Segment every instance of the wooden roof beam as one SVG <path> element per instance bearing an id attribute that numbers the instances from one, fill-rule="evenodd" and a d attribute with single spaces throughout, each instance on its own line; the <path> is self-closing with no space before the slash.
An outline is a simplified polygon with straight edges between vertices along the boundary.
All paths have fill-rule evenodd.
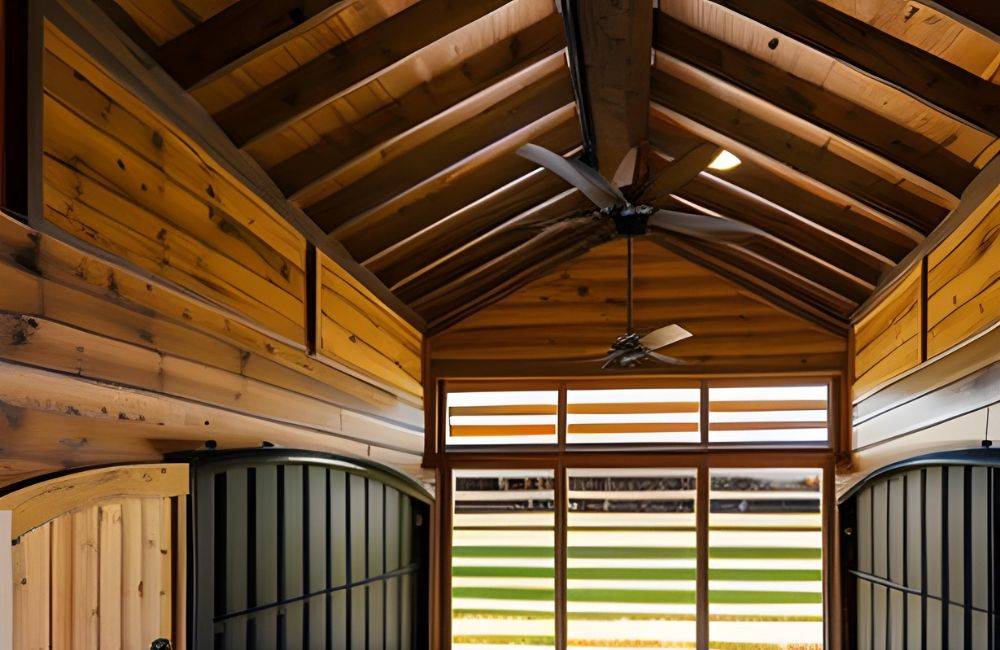
<path id="1" fill-rule="evenodd" d="M 404 301 L 425 294 L 436 286 L 446 283 L 449 278 L 457 277 L 519 245 L 548 226 L 563 220 L 578 218 L 592 212 L 593 205 L 576 189 L 567 189 L 527 210 L 515 215 L 486 232 L 456 247 L 442 257 L 422 257 L 426 262 L 416 271 L 390 287 Z"/>
<path id="2" fill-rule="evenodd" d="M 875 27 L 820 2 L 804 2 L 793 0 L 711 0 L 716 3 L 810 46 L 850 65 L 879 81 L 900 89 L 947 113 L 994 135 L 1000 135 L 1000 87 L 930 53 L 894 37 Z"/>
<path id="3" fill-rule="evenodd" d="M 728 170 L 712 170 L 712 176 L 731 184 L 734 188 L 769 202 L 853 243 L 889 264 L 893 264 L 904 257 L 922 238 L 920 234 L 892 222 L 888 224 L 871 216 L 867 209 L 858 207 L 852 202 L 838 200 L 828 193 L 819 194 L 789 182 L 774 171 L 781 164 L 762 155 L 758 158 L 742 156 L 742 164 Z M 675 159 L 704 143 L 704 139 L 685 130 L 655 110 L 651 114 L 651 142 L 655 149 Z"/>
<path id="4" fill-rule="evenodd" d="M 651 65 L 653 14 L 652 0 L 568 0 L 567 14 L 576 29 L 584 65 L 582 86 L 593 127 L 597 160 L 600 172 L 607 178 L 612 177 L 628 151 L 646 140 L 648 129 L 649 72 Z"/>
<path id="5" fill-rule="evenodd" d="M 746 260 L 735 260 L 718 251 L 709 251 L 706 245 L 665 233 L 654 233 L 650 239 L 668 250 L 719 275 L 725 279 L 745 289 L 772 306 L 835 334 L 846 337 L 849 325 L 845 314 L 838 314 L 820 306 L 799 291 L 775 284 L 766 274 L 757 272 L 753 265 Z"/>
<path id="6" fill-rule="evenodd" d="M 801 249 L 805 253 L 853 277 L 857 278 L 870 287 L 877 282 L 882 272 L 891 267 L 892 262 L 870 251 L 857 243 L 797 214 L 707 172 L 702 172 L 698 178 L 684 186 L 677 194 L 681 198 L 695 203 L 708 209 L 754 226 Z"/>
<path id="7" fill-rule="evenodd" d="M 239 0 L 192 28 L 152 51 L 152 55 L 179 84 L 188 89 L 222 76 L 247 61 L 304 33 L 357 2 L 357 0 Z"/>
<path id="8" fill-rule="evenodd" d="M 241 147 L 281 129 L 375 78 L 385 70 L 426 46 L 499 8 L 511 0 L 421 0 L 346 42 L 339 45 L 220 112 L 214 117 L 237 145 Z"/>
<path id="9" fill-rule="evenodd" d="M 677 77 L 658 70 L 653 70 L 652 99 L 658 106 L 664 108 L 685 121 L 685 127 L 696 123 L 703 132 L 710 131 L 714 137 L 697 134 L 740 155 L 732 146 L 752 149 L 784 164 L 784 168 L 794 170 L 799 177 L 806 176 L 879 213 L 885 218 L 910 227 L 922 234 L 928 233 L 946 216 L 948 209 L 930 202 L 846 159 L 836 155 L 827 147 L 817 145 L 795 134 L 761 119 L 702 90 Z"/>
<path id="10" fill-rule="evenodd" d="M 382 278 L 391 286 L 416 273 L 431 260 L 435 260 L 451 254 L 456 248 L 514 216 L 547 200 L 568 186 L 564 181 L 543 169 L 537 168 L 464 206 L 458 210 L 391 244 L 364 260 L 363 264 Z M 570 153 L 579 153 L 578 148 Z"/>
<path id="11" fill-rule="evenodd" d="M 681 113 L 654 103 L 651 108 L 659 116 L 671 122 L 695 136 L 723 146 L 742 160 L 752 162 L 784 180 L 823 198 L 841 205 L 848 206 L 858 217 L 876 222 L 881 229 L 895 230 L 901 236 L 914 244 L 922 239 L 924 234 L 920 231 L 892 217 L 813 177 L 782 160 L 714 129 Z"/>
<path id="12" fill-rule="evenodd" d="M 437 76 L 417 85 L 408 92 L 358 120 L 324 134 L 318 143 L 271 167 L 268 172 L 292 201 L 309 204 L 309 198 L 328 191 L 354 162 L 378 151 L 448 114 L 473 115 L 490 104 L 492 94 L 503 91 L 506 85 L 509 92 L 538 80 L 556 64 L 564 67 L 565 61 L 561 53 L 565 44 L 561 21 L 555 13 L 466 59 L 455 60 L 455 65 Z"/>
<path id="13" fill-rule="evenodd" d="M 580 145 L 580 132 L 574 103 L 568 104 L 499 141 L 441 170 L 385 202 L 359 215 L 342 242 L 356 259 L 363 260 L 444 218 L 532 170 L 535 165 L 515 153 L 524 143 L 533 142 L 557 152 L 566 152 Z"/>
<path id="14" fill-rule="evenodd" d="M 657 12 L 655 43 L 657 49 L 704 72 L 755 95 L 777 108 L 819 127 L 878 156 L 955 196 L 959 196 L 978 171 L 975 167 L 936 142 L 859 105 L 741 50 L 701 32 L 662 12 Z"/>
<path id="15" fill-rule="evenodd" d="M 375 208 L 439 172 L 487 148 L 571 103 L 573 98 L 568 76 L 564 68 L 552 72 L 542 79 L 499 101 L 462 123 L 434 137 L 404 154 L 381 165 L 365 176 L 306 208 L 307 213 L 323 228 L 339 239 L 345 240 L 365 228 L 366 216 Z"/>
<path id="16" fill-rule="evenodd" d="M 614 230 L 610 221 L 594 221 L 588 218 L 583 224 L 572 221 L 565 221 L 550 226 L 527 242 L 454 280 L 417 300 L 413 305 L 418 311 L 429 315 L 429 334 L 439 332 L 471 314 L 503 298 L 536 279 L 540 278 L 559 265 L 577 257 L 614 236 Z"/>
<path id="17" fill-rule="evenodd" d="M 741 247 L 746 250 L 761 256 L 803 277 L 807 278 L 828 290 L 857 303 L 863 301 L 875 287 L 874 280 L 867 280 L 840 266 L 843 262 L 832 262 L 812 253 L 803 247 L 794 239 L 788 239 L 768 232 L 768 223 L 761 228 L 768 236 L 755 238 Z M 723 206 L 716 200 L 710 203 L 711 207 L 702 202 L 688 200 L 682 194 L 675 197 L 681 210 L 721 216 L 745 223 L 758 221 L 749 210 L 739 204 Z"/>

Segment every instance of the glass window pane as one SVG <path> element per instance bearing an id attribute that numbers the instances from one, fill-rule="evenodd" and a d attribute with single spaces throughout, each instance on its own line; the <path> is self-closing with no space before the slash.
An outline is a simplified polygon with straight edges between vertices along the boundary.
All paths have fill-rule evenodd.
<path id="1" fill-rule="evenodd" d="M 572 444 L 587 443 L 638 443 L 647 442 L 670 443 L 696 443 L 700 441 L 699 418 L 700 390 L 696 387 L 681 388 L 655 388 L 596 390 L 568 390 L 567 395 L 567 442 Z"/>
<path id="2" fill-rule="evenodd" d="M 554 476 L 551 470 L 471 470 L 454 472 L 454 493 L 452 568 L 452 629 L 454 650 L 479 650 L 496 646 L 541 648 L 555 646 L 554 595 Z"/>
<path id="3" fill-rule="evenodd" d="M 558 392 L 554 390 L 537 391 L 511 391 L 447 392 L 446 445 L 544 444 L 553 444 L 557 442 L 557 420 Z"/>
<path id="4" fill-rule="evenodd" d="M 750 647 L 753 643 L 775 648 L 818 649 L 823 647 L 822 536 L 820 469 L 713 469 L 710 473 L 709 554 L 709 648 Z"/>
<path id="5" fill-rule="evenodd" d="M 567 542 L 568 648 L 602 648 L 693 647 L 696 640 L 696 556 L 695 507 L 697 474 L 695 469 L 572 469 L 568 471 L 569 503 Z"/>
<path id="6" fill-rule="evenodd" d="M 828 387 L 824 385 L 733 387 L 709 387 L 709 443 L 770 442 L 827 442 L 829 438 L 828 431 Z"/>

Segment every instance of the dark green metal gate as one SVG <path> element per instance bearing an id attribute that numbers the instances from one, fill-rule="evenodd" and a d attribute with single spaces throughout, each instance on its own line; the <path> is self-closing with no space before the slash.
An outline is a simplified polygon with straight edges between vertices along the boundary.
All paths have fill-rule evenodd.
<path id="1" fill-rule="evenodd" d="M 282 449 L 263 449 L 231 452 L 207 452 L 192 458 L 191 573 L 189 605 L 193 648 L 258 649 L 405 649 L 426 647 L 429 496 L 416 482 L 383 466 L 348 458 Z"/>

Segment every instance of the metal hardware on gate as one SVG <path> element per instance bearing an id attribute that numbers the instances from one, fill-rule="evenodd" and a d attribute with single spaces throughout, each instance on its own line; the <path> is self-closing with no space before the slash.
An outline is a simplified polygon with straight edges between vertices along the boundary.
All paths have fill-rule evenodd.
<path id="1" fill-rule="evenodd" d="M 151 643 L 150 650 L 171 650 L 171 646 L 170 641 L 164 638 L 157 638 Z"/>

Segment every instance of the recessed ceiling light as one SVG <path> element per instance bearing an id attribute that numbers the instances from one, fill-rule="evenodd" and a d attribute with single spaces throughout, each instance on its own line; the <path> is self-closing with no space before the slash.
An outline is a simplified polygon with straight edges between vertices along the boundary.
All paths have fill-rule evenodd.
<path id="1" fill-rule="evenodd" d="M 734 168 L 742 162 L 738 157 L 726 150 L 722 150 L 713 160 L 708 166 L 711 169 L 723 171 Z"/>

